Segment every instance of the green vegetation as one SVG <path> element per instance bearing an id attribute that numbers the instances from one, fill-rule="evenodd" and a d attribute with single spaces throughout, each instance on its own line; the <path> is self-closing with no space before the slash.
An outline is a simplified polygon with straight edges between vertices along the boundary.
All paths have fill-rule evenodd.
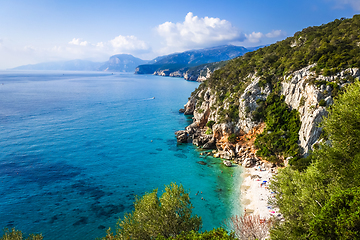
<path id="1" fill-rule="evenodd" d="M 155 239 L 160 240 L 191 240 L 195 239 L 206 240 L 236 240 L 236 239 L 233 233 L 228 234 L 227 231 L 222 228 L 218 228 L 210 231 L 206 231 L 202 233 L 200 233 L 196 231 L 184 232 L 179 235 L 175 237 L 165 238 L 161 236 Z"/>
<path id="2" fill-rule="evenodd" d="M 205 133 L 205 134 L 209 135 L 213 134 L 213 132 L 211 128 L 208 128 Z"/>
<path id="3" fill-rule="evenodd" d="M 355 187 L 353 188 L 344 190 L 332 196 L 331 198 L 321 210 L 321 211 L 313 220 L 310 224 L 310 232 L 312 232 L 312 239 L 360 239 L 360 188 Z"/>
<path id="4" fill-rule="evenodd" d="M 323 144 L 310 155 L 311 164 L 303 172 L 290 168 L 286 168 L 279 172 L 271 184 L 271 189 L 277 193 L 276 202 L 285 219 L 284 223 L 278 223 L 271 232 L 271 239 L 359 239 L 360 235 L 359 205 L 360 173 L 360 88 L 360 83 L 356 82 L 346 87 L 344 94 L 339 95 L 330 109 L 328 117 L 324 119 L 322 125 L 332 145 Z"/>
<path id="5" fill-rule="evenodd" d="M 326 101 L 323 99 L 322 98 L 319 102 L 319 106 L 324 107 L 326 106 Z"/>
<path id="6" fill-rule="evenodd" d="M 258 101 L 259 108 L 253 112 L 253 118 L 258 121 L 263 119 L 267 125 L 263 132 L 256 137 L 255 146 L 259 149 L 256 154 L 271 162 L 278 163 L 282 162 L 281 158 L 292 157 L 298 157 L 299 153 L 299 148 L 298 141 L 299 137 L 298 133 L 301 125 L 299 114 L 296 110 L 290 110 L 284 100 L 284 96 L 278 96 L 273 92 L 267 97 L 266 101 Z"/>
<path id="7" fill-rule="evenodd" d="M 157 195 L 157 188 L 150 193 L 146 193 L 142 198 L 137 197 L 135 203 L 135 210 L 131 213 L 125 215 L 124 218 L 118 221 L 115 235 L 109 230 L 106 237 L 102 239 L 127 239 L 140 240 L 153 239 L 159 236 L 162 236 L 166 238 L 175 237 L 183 232 L 198 231 L 202 224 L 201 218 L 196 215 L 192 215 L 193 206 L 190 202 L 189 194 L 185 192 L 184 188 L 173 183 L 165 187 L 165 191 L 160 198 Z"/>
<path id="8" fill-rule="evenodd" d="M 23 239 L 30 240 L 42 240 L 43 238 L 44 237 L 40 234 L 30 234 L 28 238 L 24 238 L 23 233 L 20 231 L 13 228 L 11 230 L 7 228 L 4 229 L 4 233 L 3 235 L 0 239 L 1 240 L 25 240 Z"/>
<path id="9" fill-rule="evenodd" d="M 239 104 L 234 100 L 239 98 L 251 81 L 251 76 L 256 75 L 260 77 L 259 87 L 271 86 L 275 86 L 278 81 L 284 81 L 282 77 L 311 64 L 317 63 L 312 70 L 319 74 L 327 75 L 334 74 L 344 69 L 351 67 L 360 67 L 360 48 L 358 45 L 360 41 L 360 15 L 355 15 L 353 18 L 336 20 L 327 24 L 315 27 L 309 27 L 284 40 L 260 49 L 256 51 L 247 53 L 243 56 L 229 61 L 225 66 L 220 69 L 215 71 L 209 79 L 200 85 L 196 92 L 209 88 L 213 90 L 216 94 L 217 107 L 221 106 L 225 100 L 232 106 L 238 108 Z M 234 121 L 233 115 L 224 111 L 219 113 L 224 122 Z M 336 97 L 338 88 L 333 88 L 332 94 Z"/>
<path id="10" fill-rule="evenodd" d="M 215 123 L 216 122 L 211 120 L 209 121 L 208 121 L 206 125 L 207 127 L 212 129 L 212 128 Z"/>
<path id="11" fill-rule="evenodd" d="M 228 141 L 231 143 L 236 143 L 236 138 L 237 138 L 236 134 L 232 133 L 234 134 L 230 134 L 228 137 Z"/>

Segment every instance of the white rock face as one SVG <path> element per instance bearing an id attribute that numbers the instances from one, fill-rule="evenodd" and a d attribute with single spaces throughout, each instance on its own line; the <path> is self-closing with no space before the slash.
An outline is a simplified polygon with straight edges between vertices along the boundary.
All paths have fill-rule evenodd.
<path id="1" fill-rule="evenodd" d="M 282 81 L 282 89 L 281 94 L 285 96 L 285 101 L 292 109 L 296 109 L 300 114 L 301 126 L 299 133 L 299 144 L 302 150 L 302 154 L 306 156 L 309 151 L 312 147 L 319 139 L 321 133 L 321 129 L 318 125 L 327 114 L 326 106 L 319 106 L 320 101 L 324 100 L 327 106 L 333 104 L 332 92 L 333 90 L 331 84 L 322 84 L 317 87 L 313 81 L 334 82 L 337 80 L 341 88 L 347 84 L 344 79 L 348 76 L 359 77 L 360 73 L 359 69 L 355 68 L 345 70 L 334 76 L 316 76 L 314 72 L 310 70 L 315 65 L 311 65 L 286 76 Z M 215 124 L 212 129 L 214 138 L 219 139 L 232 133 L 237 133 L 241 131 L 247 133 L 259 124 L 251 120 L 251 114 L 258 106 L 256 102 L 258 99 L 265 100 L 272 90 L 268 85 L 262 88 L 259 85 L 259 78 L 254 75 L 247 76 L 252 80 L 238 100 L 239 106 L 239 120 L 235 123 L 227 123 Z M 194 115 L 194 122 L 191 126 L 204 126 L 207 122 L 211 120 L 217 123 L 219 122 L 218 108 L 216 107 L 216 94 L 209 89 L 204 89 L 198 93 L 198 98 L 203 100 L 200 106 L 195 107 L 197 101 L 192 96 L 184 108 L 190 111 L 195 108 Z M 225 109 L 229 108 L 230 103 L 225 100 L 221 107 Z"/>
<path id="2" fill-rule="evenodd" d="M 301 126 L 299 133 L 299 139 L 303 154 L 306 155 L 311 149 L 313 144 L 320 138 L 321 130 L 318 125 L 327 114 L 326 108 L 319 105 L 320 100 L 324 99 L 327 105 L 331 105 L 333 103 L 333 99 L 331 95 L 332 87 L 328 85 L 321 85 L 321 87 L 316 87 L 315 85 L 308 83 L 310 79 L 323 80 L 321 81 L 331 82 L 335 80 L 336 78 L 341 79 L 345 78 L 347 74 L 357 77 L 359 76 L 359 69 L 348 69 L 334 76 L 325 77 L 321 75 L 315 78 L 315 73 L 309 70 L 315 65 L 310 65 L 286 77 L 282 83 L 282 93 L 285 97 L 285 102 L 292 108 L 298 110 L 300 114 Z"/>
<path id="3" fill-rule="evenodd" d="M 270 93 L 271 91 L 268 85 L 264 88 L 260 88 L 259 84 L 258 84 L 260 79 L 257 77 L 252 77 L 252 81 L 250 85 L 246 88 L 244 92 L 241 96 L 239 100 L 239 120 L 236 126 L 238 130 L 241 130 L 247 133 L 256 126 L 259 124 L 251 120 L 251 112 L 255 110 L 258 106 L 256 102 L 258 99 L 265 100 Z"/>

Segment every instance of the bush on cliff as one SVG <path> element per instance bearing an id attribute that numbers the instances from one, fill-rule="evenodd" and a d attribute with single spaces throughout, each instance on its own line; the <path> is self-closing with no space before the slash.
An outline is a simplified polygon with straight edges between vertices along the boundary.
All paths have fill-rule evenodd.
<path id="1" fill-rule="evenodd" d="M 290 110 L 284 100 L 284 96 L 279 96 L 274 92 L 270 93 L 265 102 L 258 102 L 259 106 L 255 113 L 256 120 L 265 120 L 266 126 L 263 132 L 256 137 L 255 146 L 259 149 L 256 154 L 260 157 L 272 162 L 281 162 L 280 158 L 285 158 L 291 156 L 296 158 L 299 154 L 299 145 L 298 147 L 299 132 L 301 124 L 299 114 L 296 110 Z"/>
<path id="2" fill-rule="evenodd" d="M 120 219 L 117 224 L 116 234 L 115 235 L 109 230 L 107 235 L 104 239 L 127 239 L 140 240 L 153 239 L 159 236 L 162 236 L 166 238 L 175 237 L 183 232 L 198 231 L 202 224 L 201 218 L 196 215 L 192 215 L 193 206 L 190 202 L 189 194 L 186 193 L 182 185 L 179 186 L 174 183 L 172 183 L 165 187 L 165 191 L 160 198 L 157 195 L 157 188 L 150 193 L 146 193 L 143 197 L 137 197 L 135 203 L 135 210 L 131 213 L 126 214 L 123 219 Z"/>
<path id="3" fill-rule="evenodd" d="M 312 163 L 303 173 L 291 168 L 285 168 L 275 177 L 271 184 L 271 189 L 277 193 L 276 202 L 285 219 L 284 223 L 278 224 L 271 232 L 271 239 L 357 239 L 360 233 L 359 206 L 351 199 L 358 199 L 360 183 L 360 88 L 360 83 L 356 82 L 347 87 L 330 108 L 328 117 L 324 119 L 322 124 L 332 145 L 322 145 L 311 154 Z"/>

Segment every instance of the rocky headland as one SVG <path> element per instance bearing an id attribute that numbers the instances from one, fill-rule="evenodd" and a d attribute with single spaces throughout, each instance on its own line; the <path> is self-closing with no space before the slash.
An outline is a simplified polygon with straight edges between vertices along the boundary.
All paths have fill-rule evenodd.
<path id="1" fill-rule="evenodd" d="M 268 185 L 272 177 L 278 170 L 277 164 L 267 161 L 256 154 L 258 150 L 253 143 L 258 135 L 264 131 L 266 124 L 262 121 L 254 121 L 251 116 L 258 107 L 257 100 L 264 100 L 268 97 L 272 90 L 269 85 L 259 86 L 260 78 L 252 74 L 251 81 L 238 100 L 239 104 L 237 121 L 224 123 L 217 123 L 222 120 L 219 111 L 219 107 L 228 108 L 232 105 L 225 100 L 222 106 L 216 106 L 216 92 L 209 88 L 201 90 L 191 96 L 188 101 L 180 111 L 187 115 L 193 115 L 193 122 L 183 130 L 176 131 L 177 143 L 191 143 L 203 149 L 213 149 L 210 154 L 214 157 L 222 159 L 224 165 L 229 167 L 235 164 L 244 167 L 241 183 L 239 187 L 241 194 L 239 200 L 243 214 L 254 214 L 264 219 L 274 217 L 283 222 L 283 217 L 278 208 L 271 203 L 271 199 L 275 198 L 275 193 L 271 192 Z M 322 130 L 319 124 L 327 114 L 326 108 L 330 106 L 336 93 L 349 83 L 349 79 L 359 78 L 360 74 L 359 68 L 350 68 L 332 76 L 319 75 L 312 71 L 314 65 L 310 65 L 284 77 L 281 82 L 281 90 L 280 94 L 284 96 L 286 104 L 292 109 L 296 109 L 299 113 L 301 123 L 298 144 L 300 148 L 302 157 L 306 157 L 311 150 L 323 140 L 321 136 Z M 289 157 L 283 160 L 283 165 L 288 165 Z"/>
<path id="2" fill-rule="evenodd" d="M 209 88 L 204 89 L 191 96 L 188 101 L 180 111 L 187 115 L 193 115 L 193 123 L 188 126 L 184 130 L 176 131 L 176 135 L 178 143 L 191 143 L 204 149 L 215 149 L 213 156 L 232 161 L 245 167 L 250 167 L 260 165 L 268 168 L 276 166 L 267 162 L 256 156 L 256 150 L 254 143 L 256 136 L 264 130 L 265 123 L 254 121 L 251 114 L 258 108 L 257 99 L 265 100 L 272 90 L 269 85 L 261 87 L 259 85 L 260 78 L 253 75 L 250 83 L 238 100 L 239 104 L 237 122 L 218 123 L 221 116 L 219 114 L 219 106 L 216 106 L 216 93 Z M 327 114 L 326 108 L 330 106 L 333 102 L 333 97 L 337 91 L 349 83 L 349 77 L 356 78 L 360 76 L 360 71 L 356 68 L 350 68 L 332 76 L 325 76 L 316 74 L 312 69 L 315 65 L 310 65 L 282 78 L 281 85 L 281 93 L 285 98 L 286 104 L 292 109 L 296 109 L 300 115 L 301 125 L 299 133 L 299 144 L 302 156 L 306 156 L 320 140 L 321 130 L 319 123 Z M 236 138 L 233 142 L 229 142 L 229 135 L 235 134 Z M 225 101 L 221 107 L 229 109 L 230 103 Z M 207 124 L 210 122 L 214 123 L 211 125 Z M 203 99 L 202 103 L 199 99 Z"/>

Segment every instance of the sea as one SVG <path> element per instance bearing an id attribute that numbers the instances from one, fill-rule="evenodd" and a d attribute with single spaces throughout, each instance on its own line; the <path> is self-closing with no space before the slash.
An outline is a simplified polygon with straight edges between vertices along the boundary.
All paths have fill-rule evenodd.
<path id="1" fill-rule="evenodd" d="M 240 212 L 239 197 L 240 193 L 241 167 L 225 167 L 221 160 L 206 155 L 199 155 L 204 151 L 191 144 L 177 144 L 174 132 L 183 129 L 192 122 L 192 116 L 186 116 L 178 112 L 183 107 L 191 93 L 198 87 L 199 83 L 176 78 L 125 73 L 48 71 L 20 72 L 16 71 L 0 71 L 0 228 L 16 228 L 26 234 L 41 232 L 45 240 L 73 240 L 94 239 L 104 237 L 108 228 L 116 231 L 116 224 L 125 214 L 134 211 L 134 198 L 158 188 L 159 197 L 166 186 L 172 182 L 183 185 L 190 196 L 194 214 L 202 217 L 203 225 L 201 230 L 209 230 L 222 226 L 232 216 Z M 202 160 L 206 165 L 198 164 Z"/>

